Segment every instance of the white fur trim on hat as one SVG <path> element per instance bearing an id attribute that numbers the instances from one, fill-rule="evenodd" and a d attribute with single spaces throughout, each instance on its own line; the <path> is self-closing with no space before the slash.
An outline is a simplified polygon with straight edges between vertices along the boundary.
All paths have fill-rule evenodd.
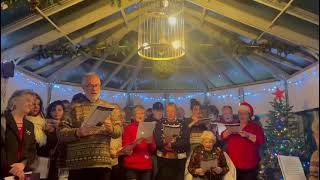
<path id="1" fill-rule="evenodd" d="M 250 109 L 248 106 L 244 105 L 240 105 L 238 111 L 245 111 L 251 114 Z"/>

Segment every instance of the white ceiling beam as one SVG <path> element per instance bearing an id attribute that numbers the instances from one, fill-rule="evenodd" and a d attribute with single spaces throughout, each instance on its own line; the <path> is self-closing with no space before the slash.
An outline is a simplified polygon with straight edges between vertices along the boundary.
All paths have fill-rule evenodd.
<path id="1" fill-rule="evenodd" d="M 201 17 L 202 15 L 201 20 L 201 25 L 205 22 L 205 18 L 207 13 L 207 10 L 204 8 L 203 8 L 202 13 Z"/>
<path id="2" fill-rule="evenodd" d="M 120 11 L 124 21 L 126 25 L 127 27 L 129 23 L 128 24 L 128 19 L 125 12 L 123 8 L 121 8 Z"/>
<path id="3" fill-rule="evenodd" d="M 143 61 L 141 58 L 139 58 L 135 69 L 134 70 L 131 77 L 132 77 L 132 79 L 130 83 L 127 88 L 127 91 L 131 91 L 134 84 L 136 84 L 136 81 L 139 73 L 142 68 L 144 62 Z"/>
<path id="4" fill-rule="evenodd" d="M 301 8 L 295 6 L 291 6 L 285 13 L 289 14 L 296 17 L 314 24 L 319 25 L 319 15 L 315 14 Z M 280 11 L 285 7 L 287 3 L 279 1 L 261 0 L 254 0 L 254 1 L 264 5 Z"/>
<path id="5" fill-rule="evenodd" d="M 224 54 L 226 55 L 226 56 L 225 60 L 240 70 L 240 72 L 242 72 L 251 82 L 255 82 L 256 80 L 250 73 L 247 69 L 245 69 L 243 65 L 238 62 L 237 58 L 240 58 L 238 57 L 233 57 L 229 55 Z"/>
<path id="6" fill-rule="evenodd" d="M 61 60 L 53 60 L 55 61 L 38 69 L 33 72 L 36 74 L 40 74 L 47 71 L 60 65 L 68 62 L 69 61 L 65 60 L 69 58 L 64 58 Z"/>
<path id="7" fill-rule="evenodd" d="M 186 59 L 191 65 L 192 66 L 196 68 L 196 69 L 192 68 L 191 70 L 198 76 L 203 83 L 206 91 L 211 88 L 213 87 L 213 88 L 217 87 L 209 80 L 210 74 L 209 72 L 204 69 L 201 69 L 204 67 L 202 67 L 198 64 L 195 61 L 195 57 L 193 57 L 190 53 L 186 55 Z M 198 71 L 196 71 L 197 68 Z"/>
<path id="8" fill-rule="evenodd" d="M 192 26 L 200 31 L 206 33 L 209 37 L 211 33 L 215 33 L 214 32 L 210 27 L 203 25 L 204 26 L 200 26 L 200 22 L 201 14 L 196 12 L 196 11 L 185 8 L 185 13 L 186 17 Z M 207 16 L 206 16 L 205 20 L 210 23 L 214 24 L 224 29 L 233 31 L 234 32 L 253 39 L 259 35 L 257 33 L 253 33 L 247 32 L 241 30 L 235 26 L 227 23 L 223 23 L 215 20 L 213 17 Z M 298 56 L 311 63 L 313 63 L 317 61 L 314 54 L 312 54 L 312 57 L 308 55 L 304 54 L 300 52 L 296 52 L 292 55 L 294 55 Z M 311 53 L 309 52 L 308 52 L 309 54 Z"/>
<path id="9" fill-rule="evenodd" d="M 93 29 L 89 31 L 77 38 L 73 39 L 74 42 L 79 43 L 84 40 L 88 39 L 106 31 L 106 30 L 111 29 L 124 23 L 124 20 L 122 19 L 116 19 L 106 24 Z M 132 30 L 138 27 L 138 21 L 137 17 L 138 17 L 141 11 L 137 10 L 127 15 L 127 19 L 133 22 L 130 22 L 127 29 L 122 28 L 120 31 L 123 31 Z M 114 34 L 118 33 L 118 31 L 114 33 Z M 112 34 L 111 36 L 113 36 Z"/>
<path id="10" fill-rule="evenodd" d="M 214 1 L 192 0 L 187 0 L 187 1 L 212 11 L 226 17 L 239 22 L 245 25 L 252 27 L 261 31 L 266 31 L 270 21 L 269 21 L 263 17 L 258 16 L 252 14 L 252 11 L 259 14 L 258 10 L 248 6 L 244 3 L 236 1 L 228 1 L 228 4 L 223 1 Z M 268 33 L 276 37 L 283 39 L 292 43 L 296 45 L 301 46 L 308 48 L 312 48 L 319 51 L 319 39 L 310 37 L 299 33 L 294 31 L 294 28 L 289 29 L 283 26 L 279 25 L 275 25 Z"/>
<path id="11" fill-rule="evenodd" d="M 279 19 L 281 15 L 285 13 L 290 6 L 294 0 L 290 0 L 286 5 L 280 12 L 272 21 L 269 25 L 266 30 L 261 33 L 256 39 L 256 41 L 259 41 L 262 36 L 269 31 L 270 31 L 275 22 Z"/>
<path id="12" fill-rule="evenodd" d="M 254 54 L 252 54 L 247 57 L 243 57 L 245 58 L 249 58 L 253 61 L 257 62 L 262 65 L 266 67 L 274 77 L 275 78 L 279 80 L 286 80 L 291 76 L 288 73 L 278 67 L 274 65 L 267 59 L 261 56 Z"/>
<path id="13" fill-rule="evenodd" d="M 203 19 L 205 19 L 205 21 L 211 24 L 213 24 L 226 30 L 231 31 L 240 35 L 247 37 L 251 39 L 255 39 L 259 34 L 256 32 L 251 31 L 246 28 L 247 29 L 243 29 L 243 28 L 238 26 L 210 16 L 207 16 Z M 185 16 L 190 25 L 191 23 L 195 29 L 200 29 L 200 27 L 209 27 L 204 24 L 203 26 L 199 26 L 201 25 L 201 13 L 198 12 L 189 8 L 185 8 L 184 13 L 185 11 Z"/>
<path id="14" fill-rule="evenodd" d="M 213 65 L 211 60 L 210 60 L 202 54 L 198 53 L 199 56 L 202 61 L 204 61 L 205 64 L 208 68 L 209 66 L 211 70 L 215 73 L 219 75 L 226 81 L 230 84 L 236 84 L 233 80 L 224 73 L 221 69 L 217 68 L 217 66 Z"/>
<path id="15" fill-rule="evenodd" d="M 89 58 L 85 56 L 79 56 L 75 58 L 70 60 L 70 61 L 61 68 L 59 69 L 55 72 L 48 76 L 47 79 L 52 82 L 53 82 L 59 79 L 63 73 L 64 72 L 73 68 L 81 64 Z"/>
<path id="16" fill-rule="evenodd" d="M 318 61 L 318 58 L 317 60 L 315 56 L 314 58 L 314 55 L 311 56 L 307 54 L 301 52 L 297 52 L 292 55 L 295 55 L 302 58 L 306 61 L 310 63 L 314 63 Z"/>
<path id="17" fill-rule="evenodd" d="M 127 80 L 127 81 L 122 84 L 120 88 L 122 90 L 130 83 L 133 78 L 132 76 L 128 79 Z"/>
<path id="18" fill-rule="evenodd" d="M 114 68 L 114 70 L 108 78 L 102 83 L 102 87 L 105 87 L 112 79 L 122 68 L 124 65 L 125 64 L 131 60 L 137 53 L 137 51 L 134 51 L 132 52 L 122 61 L 120 65 L 119 64 L 115 70 Z"/>
<path id="19" fill-rule="evenodd" d="M 299 71 L 303 70 L 303 68 L 294 64 L 290 62 L 284 58 L 268 53 L 255 52 L 255 54 L 259 55 L 260 56 L 265 57 L 267 59 L 272 61 L 283 65 L 295 70 Z"/>
<path id="20" fill-rule="evenodd" d="M 118 7 L 108 4 L 105 2 L 100 2 L 96 3 L 92 3 L 95 8 L 91 11 L 64 24 L 60 26 L 60 29 L 67 34 L 71 33 L 87 26 L 102 19 L 115 13 L 119 11 Z M 15 59 L 19 57 L 23 57 L 32 52 L 32 47 L 35 45 L 44 45 L 64 36 L 61 32 L 55 30 L 51 30 L 50 32 L 44 33 L 18 45 L 13 47 L 6 50 L 1 53 L 1 59 Z M 124 0 L 122 3 L 124 8 L 125 8 L 134 4 L 138 1 L 134 0 L 130 1 L 128 0 Z M 93 9 L 92 7 L 86 9 Z"/>
<path id="21" fill-rule="evenodd" d="M 41 15 L 37 14 L 33 14 L 31 15 L 26 17 L 10 24 L 2 28 L 1 29 L 1 36 L 4 36 L 8 34 L 16 31 L 34 23 L 43 19 L 43 18 Z M 46 16 L 50 16 L 59 12 L 63 10 L 79 3 L 83 1 L 84 0 L 62 0 L 58 3 L 56 3 L 51 6 L 47 7 L 48 8 L 43 9 L 43 11 Z"/>
<path id="22" fill-rule="evenodd" d="M 16 69 L 21 72 L 27 75 L 42 81 L 47 83 L 49 82 L 47 78 L 44 77 L 34 73 L 18 65 L 17 67 L 16 65 Z"/>

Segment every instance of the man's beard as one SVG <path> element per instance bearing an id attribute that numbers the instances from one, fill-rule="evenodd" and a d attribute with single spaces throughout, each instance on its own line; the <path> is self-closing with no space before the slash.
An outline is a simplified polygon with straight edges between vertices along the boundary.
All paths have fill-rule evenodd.
<path id="1" fill-rule="evenodd" d="M 90 96 L 86 95 L 86 96 L 90 101 L 91 102 L 95 102 L 99 99 L 100 95 L 100 93 L 94 96 Z"/>

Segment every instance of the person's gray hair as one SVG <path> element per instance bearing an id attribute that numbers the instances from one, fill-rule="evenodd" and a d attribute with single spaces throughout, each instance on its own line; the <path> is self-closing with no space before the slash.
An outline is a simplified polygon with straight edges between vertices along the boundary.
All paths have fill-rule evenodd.
<path id="1" fill-rule="evenodd" d="M 144 111 L 145 110 L 144 106 L 140 105 L 136 105 L 135 107 L 134 105 L 133 112 L 133 116 L 137 115 L 136 114 L 136 110 L 140 109 Z"/>
<path id="2" fill-rule="evenodd" d="M 28 95 L 34 96 L 35 92 L 29 89 L 24 89 L 22 90 L 16 90 L 11 96 L 8 101 L 7 107 L 6 110 L 13 110 L 14 108 L 14 104 L 18 98 L 23 96 Z"/>
<path id="3" fill-rule="evenodd" d="M 85 83 L 88 78 L 88 77 L 95 76 L 97 76 L 100 80 L 100 76 L 95 72 L 88 72 L 90 73 L 86 73 L 82 79 L 81 84 L 81 85 L 85 85 Z"/>

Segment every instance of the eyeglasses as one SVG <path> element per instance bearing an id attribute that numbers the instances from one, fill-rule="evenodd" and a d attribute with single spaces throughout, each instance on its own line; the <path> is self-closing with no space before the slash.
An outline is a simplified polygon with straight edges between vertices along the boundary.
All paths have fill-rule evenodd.
<path id="1" fill-rule="evenodd" d="M 95 88 L 100 87 L 100 84 L 89 84 L 87 85 L 86 86 L 86 87 L 91 89 Z"/>

